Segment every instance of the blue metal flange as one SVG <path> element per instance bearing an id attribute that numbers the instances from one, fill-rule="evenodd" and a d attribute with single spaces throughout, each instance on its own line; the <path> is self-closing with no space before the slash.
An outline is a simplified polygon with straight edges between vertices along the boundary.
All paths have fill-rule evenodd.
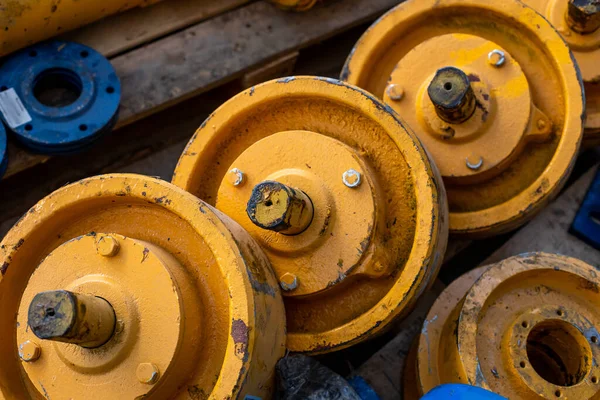
<path id="1" fill-rule="evenodd" d="M 10 132 L 24 145 L 33 151 L 45 154 L 61 154 L 74 152 L 83 149 L 104 133 L 110 131 L 116 122 L 121 94 L 120 82 L 113 67 L 105 57 L 91 48 L 77 43 L 60 41 L 50 41 L 32 46 L 9 57 L 0 68 L 0 114 Z"/>
<path id="2" fill-rule="evenodd" d="M 570 232 L 580 239 L 596 249 L 600 250 L 600 169 L 599 169 L 591 185 L 571 226 Z"/>
<path id="3" fill-rule="evenodd" d="M 0 125 L 0 179 L 6 171 L 8 164 L 7 140 L 6 132 L 1 122 Z"/>

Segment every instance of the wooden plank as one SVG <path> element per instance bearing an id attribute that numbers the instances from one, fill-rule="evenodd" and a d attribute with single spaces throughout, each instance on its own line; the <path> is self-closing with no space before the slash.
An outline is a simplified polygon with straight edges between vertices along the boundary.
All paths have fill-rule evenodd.
<path id="1" fill-rule="evenodd" d="M 120 14 L 114 15 L 81 28 L 62 36 L 63 39 L 78 42 L 89 46 L 109 57 L 116 55 L 143 44 L 225 12 L 249 2 L 249 0 L 162 0 L 164 1 L 142 8 L 134 8 Z"/>
<path id="2" fill-rule="evenodd" d="M 123 95 L 119 126 L 125 125 L 222 84 L 239 78 L 245 73 L 277 58 L 325 39 L 360 23 L 374 18 L 397 4 L 398 0 L 344 0 L 345 1 L 327 3 L 306 13 L 286 13 L 265 2 L 257 2 L 216 17 L 133 51 L 127 53 L 112 60 L 122 83 Z"/>
<path id="3" fill-rule="evenodd" d="M 111 60 L 122 82 L 122 98 L 118 128 L 138 120 L 223 84 L 238 79 L 248 72 L 272 61 L 335 35 L 367 21 L 372 20 L 397 4 L 399 0 L 346 0 L 338 2 L 329 2 L 306 13 L 292 13 L 284 12 L 264 1 L 253 3 L 208 20 L 149 44 L 116 57 Z M 40 156 L 20 155 L 15 160 L 25 160 L 25 163 L 10 163 L 5 178 L 15 174 L 43 161 Z"/>
<path id="4" fill-rule="evenodd" d="M 514 235 L 511 239 L 485 260 L 484 265 L 494 263 L 511 256 L 526 252 L 541 251 L 566 255 L 578 258 L 597 267 L 600 267 L 600 252 L 567 232 L 599 166 L 597 166 L 588 171 L 573 184 L 553 203 L 532 221 Z"/>

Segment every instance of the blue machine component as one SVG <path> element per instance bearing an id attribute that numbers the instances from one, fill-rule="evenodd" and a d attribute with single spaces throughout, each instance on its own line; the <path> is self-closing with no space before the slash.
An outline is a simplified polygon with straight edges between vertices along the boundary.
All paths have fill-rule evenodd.
<path id="1" fill-rule="evenodd" d="M 373 389 L 361 376 L 356 375 L 346 380 L 355 391 L 362 400 L 380 400 L 380 398 Z"/>
<path id="2" fill-rule="evenodd" d="M 462 384 L 443 384 L 433 389 L 420 399 L 423 400 L 496 400 L 507 400 L 506 398 L 481 388 Z"/>
<path id="3" fill-rule="evenodd" d="M 110 131 L 116 122 L 121 94 L 120 82 L 113 67 L 105 57 L 89 47 L 76 43 L 60 41 L 50 41 L 32 46 L 9 57 L 0 68 L 0 115 L 11 133 L 25 146 L 34 151 L 44 154 L 61 154 L 74 152 L 86 147 L 104 133 Z"/>
<path id="4" fill-rule="evenodd" d="M 589 189 L 579 210 L 576 215 L 571 227 L 570 232 L 593 247 L 600 250 L 600 169 L 599 169 Z"/>
<path id="5" fill-rule="evenodd" d="M 8 164 L 7 141 L 6 132 L 4 126 L 0 122 L 0 179 L 6 171 Z"/>

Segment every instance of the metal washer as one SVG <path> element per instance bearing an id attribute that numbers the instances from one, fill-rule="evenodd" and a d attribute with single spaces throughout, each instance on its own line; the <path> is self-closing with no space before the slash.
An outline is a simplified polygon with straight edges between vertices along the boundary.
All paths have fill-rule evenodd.
<path id="1" fill-rule="evenodd" d="M 91 48 L 77 43 L 60 41 L 49 41 L 25 49 L 8 58 L 0 68 L 0 115 L 11 133 L 25 146 L 33 151 L 44 154 L 61 154 L 75 152 L 88 146 L 104 133 L 109 132 L 116 122 L 121 94 L 120 82 L 113 67 L 105 57 Z M 48 105 L 47 101 L 41 102 L 38 97 L 41 85 L 50 86 L 51 91 L 67 87 L 74 89 L 76 98 L 56 105 Z"/>

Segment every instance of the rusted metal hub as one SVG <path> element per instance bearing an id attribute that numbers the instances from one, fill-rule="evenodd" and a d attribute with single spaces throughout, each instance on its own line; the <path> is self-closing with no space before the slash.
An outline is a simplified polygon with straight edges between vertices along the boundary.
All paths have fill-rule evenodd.
<path id="1" fill-rule="evenodd" d="M 284 291 L 288 325 L 288 348 L 294 351 L 321 353 L 343 348 L 365 339 L 381 330 L 396 317 L 407 312 L 435 275 L 441 262 L 447 238 L 443 186 L 420 144 L 381 103 L 365 92 L 335 80 L 312 77 L 291 77 L 256 86 L 228 101 L 199 129 L 179 161 L 173 182 L 214 205 L 237 222 L 257 240 L 269 258 Z M 244 185 L 232 185 L 229 176 L 232 170 L 243 171 Z"/>
<path id="2" fill-rule="evenodd" d="M 569 173 L 582 136 L 581 123 L 583 112 L 582 82 L 562 39 L 543 17 L 517 0 L 494 2 L 480 0 L 409 0 L 399 5 L 377 21 L 359 40 L 348 59 L 341 78 L 366 89 L 378 96 L 398 113 L 415 131 L 432 156 L 442 175 L 448 191 L 451 232 L 476 237 L 489 236 L 513 229 L 529 219 L 559 191 Z"/>
<path id="3" fill-rule="evenodd" d="M 0 373 L 0 398 L 76 398 L 99 399 L 123 397 L 157 399 L 205 396 L 217 398 L 252 396 L 269 397 L 273 388 L 273 368 L 285 350 L 285 319 L 282 299 L 267 260 L 255 242 L 233 222 L 190 194 L 160 180 L 134 175 L 111 175 L 87 179 L 58 190 L 33 207 L 6 236 L 0 245 L 0 297 L 2 301 L 0 312 L 0 358 L 4 361 Z"/>
<path id="4" fill-rule="evenodd" d="M 584 34 L 593 33 L 600 28 L 600 1 L 596 0 L 568 0 L 568 22 L 571 29 L 579 33 Z"/>
<path id="5" fill-rule="evenodd" d="M 600 60 L 600 18 L 600 3 L 596 0 L 523 0 L 524 3 L 534 8 L 548 19 L 569 45 L 580 69 L 585 86 L 586 108 L 585 131 L 583 142 L 584 146 L 591 146 L 600 144 L 600 71 L 598 67 Z"/>
<path id="6" fill-rule="evenodd" d="M 308 196 L 300 190 L 292 188 L 280 183 L 271 181 L 262 182 L 255 186 L 248 201 L 246 211 L 249 218 L 258 227 L 287 235 L 296 235 L 306 230 L 312 221 L 314 213 L 312 202 Z"/>
<path id="7" fill-rule="evenodd" d="M 428 87 L 428 94 L 430 99 L 434 105 L 437 115 L 443 120 L 449 123 L 459 124 L 465 121 L 471 117 L 475 111 L 476 105 L 476 99 L 468 77 L 464 72 L 457 68 L 451 67 L 445 67 L 436 71 L 435 75 Z"/>
<path id="8" fill-rule="evenodd" d="M 37 338 L 76 344 L 88 348 L 98 347 L 106 343 L 113 335 L 116 324 L 115 312 L 110 303 L 100 297 L 74 293 L 64 290 L 57 290 L 38 293 L 34 297 L 29 306 L 27 323 Z"/>
<path id="9" fill-rule="evenodd" d="M 463 276 L 448 286 L 431 308 L 406 366 L 405 399 L 416 399 L 441 383 L 464 383 L 482 387 L 511 399 L 595 399 L 600 393 L 600 348 L 599 279 L 595 268 L 577 259 L 545 253 L 531 253 L 510 258 L 495 264 L 477 269 Z"/>

